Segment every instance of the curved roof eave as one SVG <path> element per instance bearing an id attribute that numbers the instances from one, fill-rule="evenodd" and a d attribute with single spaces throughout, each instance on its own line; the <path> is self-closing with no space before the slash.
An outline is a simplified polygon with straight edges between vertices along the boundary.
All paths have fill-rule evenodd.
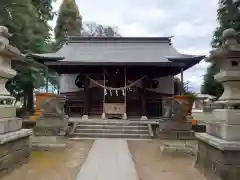
<path id="1" fill-rule="evenodd" d="M 171 62 L 179 63 L 190 64 L 196 64 L 198 63 L 206 57 L 207 56 L 201 55 L 197 56 L 191 55 L 184 55 L 180 57 L 167 57 L 167 59 Z"/>
<path id="2" fill-rule="evenodd" d="M 56 57 L 56 53 L 52 53 L 40 54 L 34 54 L 32 53 L 27 55 L 33 58 L 38 61 L 44 61 L 42 62 L 51 61 L 57 61 L 65 59 L 65 57 L 57 56 Z"/>
<path id="3" fill-rule="evenodd" d="M 207 56 L 203 55 L 186 55 L 182 54 L 178 57 L 167 57 L 168 60 L 172 62 L 180 62 L 195 61 L 199 61 L 199 62 L 205 58 Z"/>
<path id="4" fill-rule="evenodd" d="M 202 55 L 198 56 L 190 55 L 184 55 L 181 57 L 168 57 L 168 60 L 171 62 L 178 63 L 182 63 L 183 65 L 183 69 L 184 71 L 196 65 L 197 64 L 207 56 Z M 184 56 L 186 57 L 183 57 Z"/>

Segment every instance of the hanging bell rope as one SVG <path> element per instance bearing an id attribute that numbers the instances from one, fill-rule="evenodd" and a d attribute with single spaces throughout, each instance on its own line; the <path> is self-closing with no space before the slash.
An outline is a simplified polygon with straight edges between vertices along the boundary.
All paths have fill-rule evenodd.
<path id="1" fill-rule="evenodd" d="M 141 80 L 145 78 L 145 76 L 137 80 L 130 84 L 125 86 L 126 87 L 114 88 L 105 86 L 99 83 L 88 76 L 86 76 L 87 78 L 97 85 L 103 88 L 104 89 L 111 91 L 119 91 L 128 89 L 134 86 L 140 82 Z"/>

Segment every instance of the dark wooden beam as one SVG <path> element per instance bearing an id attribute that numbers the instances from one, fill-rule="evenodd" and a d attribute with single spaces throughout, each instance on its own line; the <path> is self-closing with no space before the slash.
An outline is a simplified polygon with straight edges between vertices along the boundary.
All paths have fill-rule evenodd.
<path id="1" fill-rule="evenodd" d="M 90 82 L 88 78 L 85 77 L 84 80 L 84 115 L 89 115 L 89 86 Z"/>
<path id="2" fill-rule="evenodd" d="M 146 103 L 147 105 L 146 98 L 147 100 L 146 95 L 146 91 L 148 79 L 148 77 L 146 77 L 142 79 L 142 83 L 141 94 L 141 108 L 142 116 L 146 116 L 147 115 L 146 112 Z"/>
<path id="3" fill-rule="evenodd" d="M 183 68 L 181 68 L 181 86 L 180 95 L 183 95 L 184 91 L 184 79 L 183 72 Z"/>
<path id="4" fill-rule="evenodd" d="M 176 75 L 180 73 L 181 71 L 181 67 L 169 66 L 160 67 L 158 66 L 127 66 L 128 78 L 129 79 L 133 77 L 139 78 L 143 76 L 143 74 L 145 74 L 154 78 L 172 75 Z M 113 67 L 99 66 L 74 66 L 68 65 L 70 66 L 65 65 L 67 66 L 52 66 L 52 68 L 60 74 L 73 74 L 83 72 L 85 72 L 89 74 L 101 74 L 100 78 L 102 78 L 102 73 L 104 68 L 111 68 Z M 115 66 L 116 69 L 119 66 Z M 185 69 L 186 68 L 182 69 L 185 70 Z"/>

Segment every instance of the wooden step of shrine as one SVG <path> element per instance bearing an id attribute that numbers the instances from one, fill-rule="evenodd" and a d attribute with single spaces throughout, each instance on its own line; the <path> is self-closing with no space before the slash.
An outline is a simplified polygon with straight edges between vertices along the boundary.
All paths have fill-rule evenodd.
<path id="1" fill-rule="evenodd" d="M 77 137 L 86 138 L 118 138 L 129 139 L 127 138 L 132 139 L 151 139 L 151 136 L 147 134 L 137 134 L 139 133 L 133 134 L 122 133 L 108 132 L 110 133 L 104 132 L 100 132 L 102 133 L 80 133 L 74 134 L 74 137 L 73 138 Z"/>
<path id="2" fill-rule="evenodd" d="M 104 132 L 109 133 L 118 133 L 122 134 L 120 133 L 135 134 L 148 134 L 148 129 L 144 130 L 140 129 L 119 129 L 105 128 L 93 129 L 87 128 L 89 129 L 76 129 L 75 134 L 82 133 L 82 132 L 85 133 L 100 133 Z"/>
<path id="3" fill-rule="evenodd" d="M 145 124 L 143 125 L 128 125 L 120 124 L 122 125 L 114 124 L 106 124 L 108 125 L 104 124 L 81 124 L 77 126 L 80 129 L 117 129 L 132 130 L 148 130 L 147 126 Z"/>
<path id="4" fill-rule="evenodd" d="M 97 121 L 85 121 L 79 122 L 73 134 L 73 135 L 72 139 L 85 138 L 114 138 L 135 139 L 151 139 L 152 137 L 149 132 L 149 129 L 147 124 L 138 121 L 136 122 L 132 122 L 121 120 L 109 120 L 107 121 L 101 120 Z"/>

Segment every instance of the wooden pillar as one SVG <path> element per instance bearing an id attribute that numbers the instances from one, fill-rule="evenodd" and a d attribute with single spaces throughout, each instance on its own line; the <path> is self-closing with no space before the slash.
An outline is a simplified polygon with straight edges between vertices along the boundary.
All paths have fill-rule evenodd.
<path id="1" fill-rule="evenodd" d="M 104 82 L 103 83 L 104 87 L 103 92 L 103 104 L 102 117 L 101 116 L 102 119 L 106 119 L 105 109 L 105 105 L 106 97 L 105 93 L 106 79 L 106 69 L 104 68 L 103 74 L 103 78 Z"/>
<path id="2" fill-rule="evenodd" d="M 141 94 L 141 105 L 142 119 L 146 119 L 147 114 L 146 113 L 146 102 L 147 104 L 146 99 L 146 92 L 147 84 L 147 80 L 146 78 L 148 77 L 146 77 L 142 79 L 142 83 Z"/>
<path id="3" fill-rule="evenodd" d="M 127 90 L 128 89 L 124 89 L 124 105 L 125 111 L 123 115 L 123 119 L 126 120 L 127 118 Z M 125 66 L 124 71 L 124 87 L 126 88 L 127 84 L 127 70 Z"/>
<path id="4" fill-rule="evenodd" d="M 84 76 L 84 115 L 87 116 L 88 116 L 89 112 L 89 86 L 90 82 L 88 78 Z"/>
<path id="5" fill-rule="evenodd" d="M 49 79 L 49 75 L 48 66 L 46 69 L 46 83 L 45 81 L 46 84 L 45 85 L 46 93 L 50 92 L 49 91 L 49 85 L 48 87 Z"/>
<path id="6" fill-rule="evenodd" d="M 181 87 L 180 94 L 181 95 L 183 95 L 184 91 L 184 83 L 183 72 L 183 68 L 181 68 L 181 85 L 180 89 Z"/>

